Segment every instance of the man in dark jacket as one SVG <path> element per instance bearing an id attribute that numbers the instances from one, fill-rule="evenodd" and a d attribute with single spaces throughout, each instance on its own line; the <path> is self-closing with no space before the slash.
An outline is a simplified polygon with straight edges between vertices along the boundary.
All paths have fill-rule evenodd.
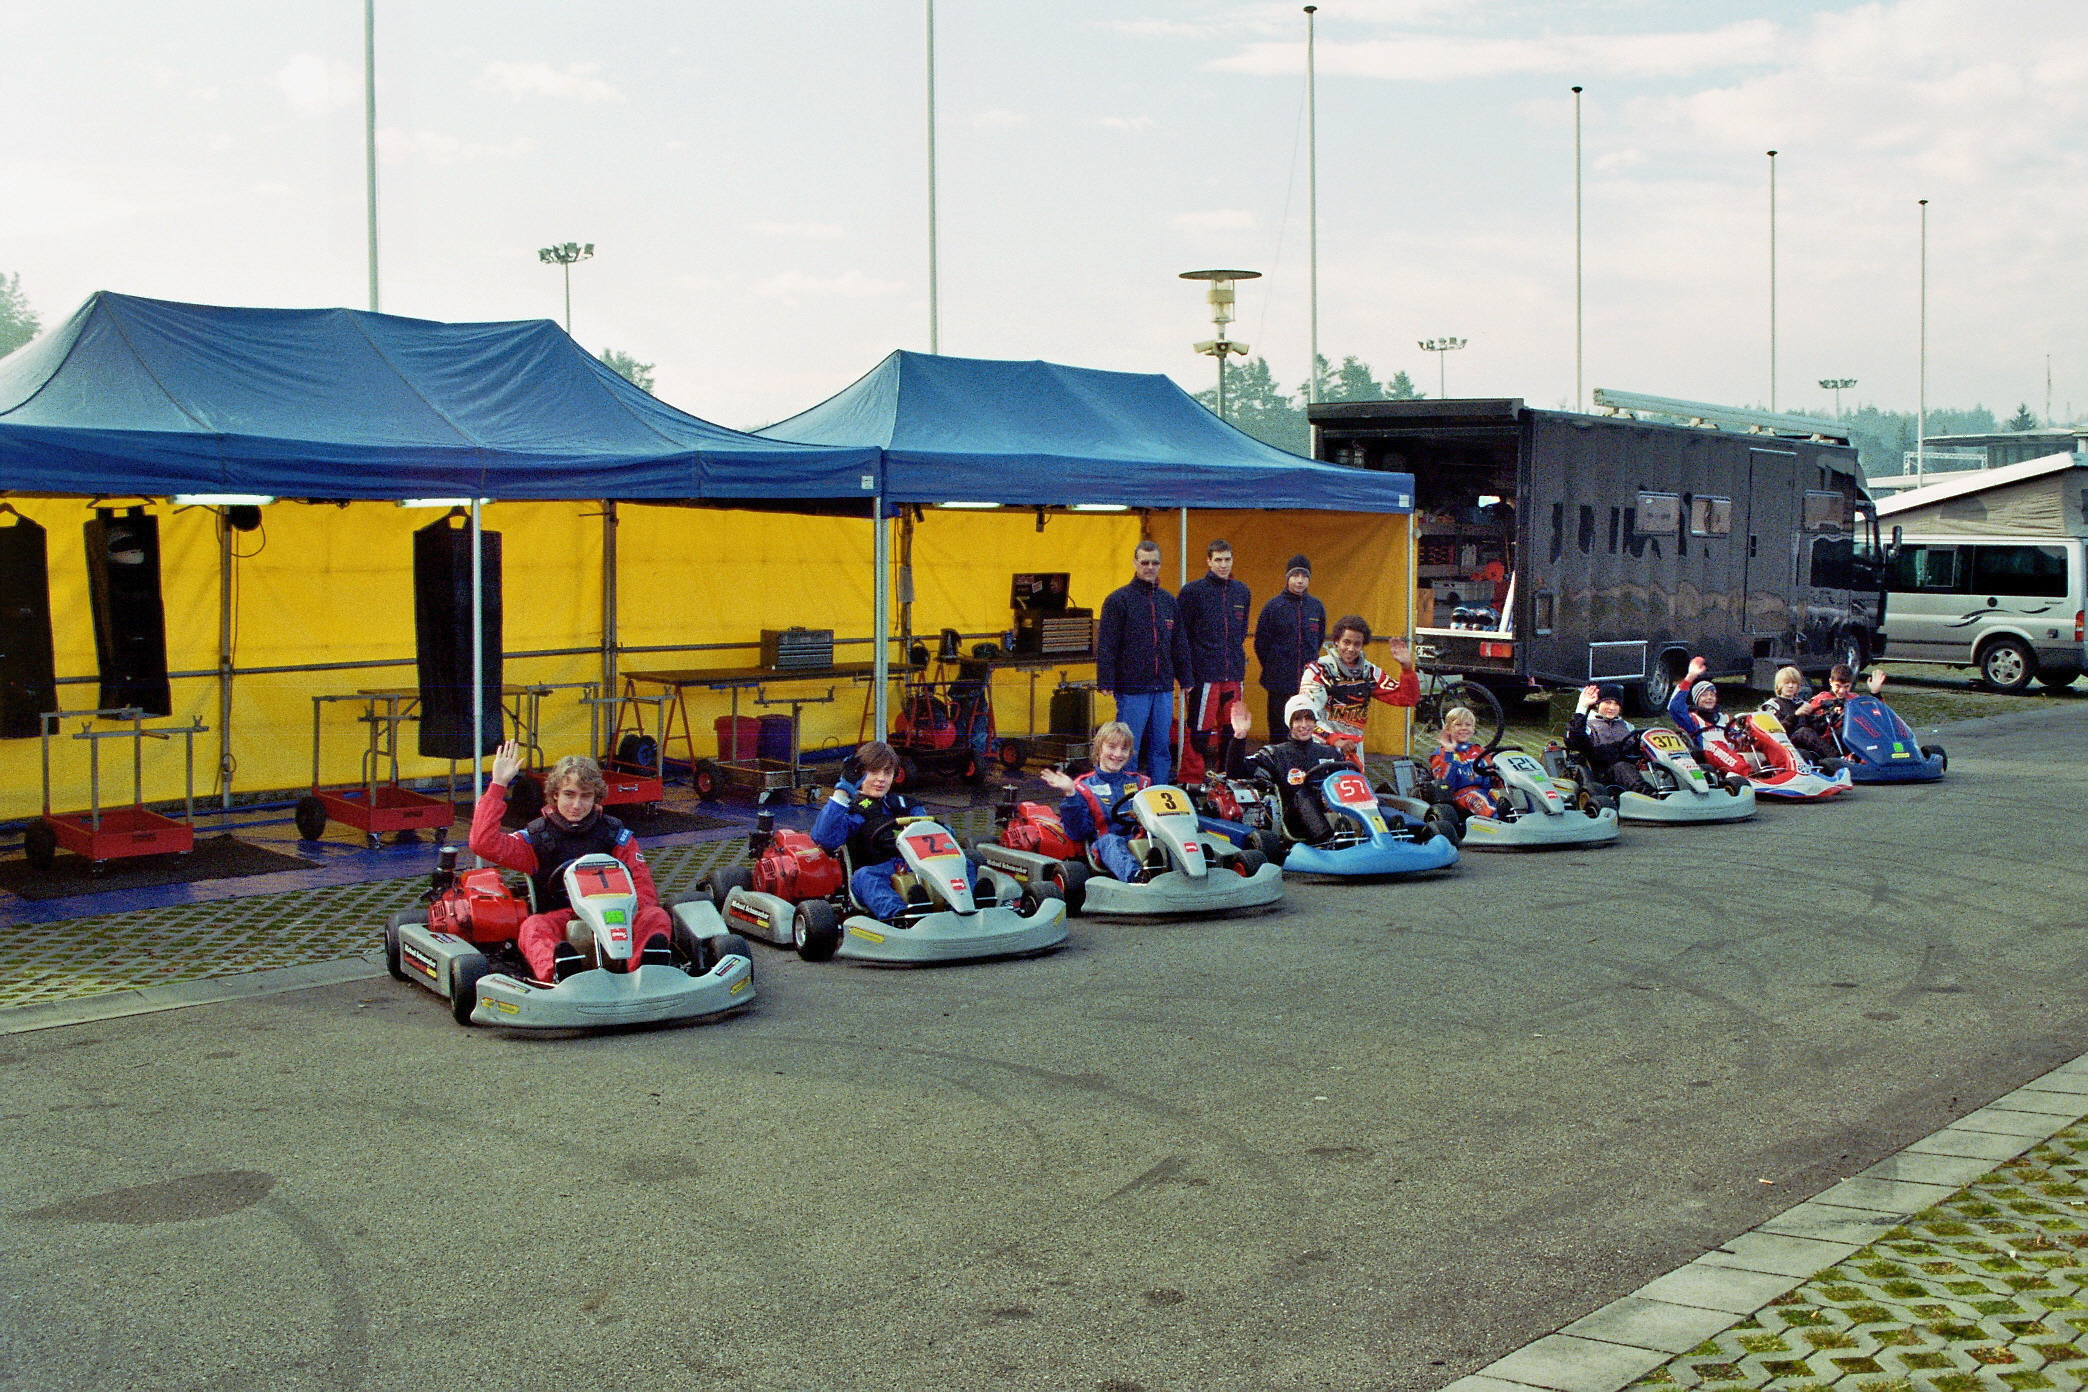
<path id="1" fill-rule="evenodd" d="M 1229 542 L 1219 538 L 1207 547 L 1207 574 L 1185 586 L 1177 598 L 1191 656 L 1191 686 L 1187 698 L 1188 745 L 1183 749 L 1181 775 L 1185 784 L 1202 780 L 1207 753 L 1216 767 L 1224 769 L 1230 738 L 1230 707 L 1241 699 L 1245 670 L 1244 649 L 1251 603 L 1250 588 L 1232 577 L 1234 557 Z"/>
<path id="2" fill-rule="evenodd" d="M 1192 664 L 1176 598 L 1158 585 L 1161 557 L 1159 545 L 1144 539 L 1134 551 L 1135 577 L 1130 583 L 1111 593 L 1103 603 L 1097 633 L 1097 686 L 1115 696 L 1117 719 L 1130 728 L 1137 743 L 1136 767 L 1157 784 L 1168 783 L 1171 766 L 1169 737 L 1175 685 L 1191 680 Z"/>
<path id="3" fill-rule="evenodd" d="M 1280 740 L 1287 731 L 1283 711 L 1287 698 L 1298 693 L 1304 668 L 1319 656 L 1326 635 L 1326 611 L 1322 602 L 1308 593 L 1312 572 L 1308 558 L 1302 554 L 1292 557 L 1287 568 L 1286 588 L 1268 601 L 1259 614 L 1254 633 L 1255 654 L 1261 666 L 1260 682 L 1267 694 L 1271 740 Z"/>

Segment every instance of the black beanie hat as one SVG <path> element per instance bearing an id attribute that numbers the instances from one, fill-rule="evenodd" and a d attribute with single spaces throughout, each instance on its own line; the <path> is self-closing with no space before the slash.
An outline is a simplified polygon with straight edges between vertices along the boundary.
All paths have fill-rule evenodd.
<path id="1" fill-rule="evenodd" d="M 1624 700 L 1624 691 L 1621 685 L 1612 683 L 1599 686 L 1597 702 L 1614 700 L 1620 703 Z"/>
<path id="2" fill-rule="evenodd" d="M 1307 557 L 1301 553 L 1292 557 L 1286 566 L 1286 576 L 1295 572 L 1302 571 L 1309 577 L 1311 573 L 1311 565 Z"/>

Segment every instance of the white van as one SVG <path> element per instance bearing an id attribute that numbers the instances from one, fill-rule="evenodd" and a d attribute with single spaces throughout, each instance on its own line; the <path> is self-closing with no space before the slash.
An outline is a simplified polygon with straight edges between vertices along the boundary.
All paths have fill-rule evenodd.
<path id="1" fill-rule="evenodd" d="M 2088 662 L 2083 629 L 2088 589 L 2088 540 L 2062 536 L 1987 536 L 1903 534 L 1886 567 L 1885 655 L 1896 660 L 1977 668 L 1984 681 L 2000 691 L 2021 691 L 2034 677 L 2050 687 L 2066 686 L 2080 676 Z"/>

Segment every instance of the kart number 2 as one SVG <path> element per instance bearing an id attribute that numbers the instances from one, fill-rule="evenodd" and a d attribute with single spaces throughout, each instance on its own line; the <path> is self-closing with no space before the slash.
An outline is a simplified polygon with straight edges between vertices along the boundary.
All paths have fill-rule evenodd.
<path id="1" fill-rule="evenodd" d="M 935 829 L 908 833 L 908 838 L 917 854 L 925 858 L 960 855 L 960 849 L 953 836 L 946 831 Z"/>
<path id="2" fill-rule="evenodd" d="M 1162 816 L 1190 815 L 1192 809 L 1182 794 L 1176 789 L 1166 786 L 1155 786 L 1141 791 L 1138 798 L 1150 812 Z"/>

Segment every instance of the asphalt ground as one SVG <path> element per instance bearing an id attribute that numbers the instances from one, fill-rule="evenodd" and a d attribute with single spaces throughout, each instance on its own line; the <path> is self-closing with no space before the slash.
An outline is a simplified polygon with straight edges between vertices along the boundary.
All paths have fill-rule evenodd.
<path id="1" fill-rule="evenodd" d="M 1049 958 L 908 973 L 812 964 L 757 946 L 757 1007 L 723 1024 L 590 1037 L 518 1038 L 456 1028 L 436 998 L 388 978 L 15 1035 L 1 1043 L 0 1384 L 42 1388 L 385 1388 L 436 1385 L 793 1388 L 1437 1388 L 1594 1310 L 2083 1051 L 2082 801 L 2088 702 L 2051 702 L 1945 730 L 1952 776 L 1940 786 L 1864 789 L 1842 805 L 1771 807 L 1737 828 L 1638 829 L 1603 851 L 1479 856 L 1426 883 L 1347 885 L 1293 881 L 1281 913 L 1193 924 L 1078 925 L 1071 947 Z"/>

